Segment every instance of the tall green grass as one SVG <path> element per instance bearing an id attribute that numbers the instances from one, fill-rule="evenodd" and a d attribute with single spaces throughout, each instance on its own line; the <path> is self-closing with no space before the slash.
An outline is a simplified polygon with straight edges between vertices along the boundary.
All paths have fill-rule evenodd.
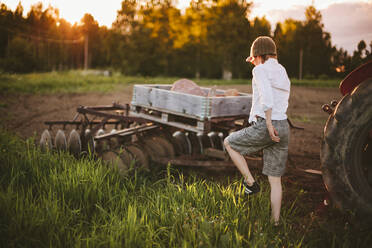
<path id="1" fill-rule="evenodd" d="M 77 160 L 68 154 L 51 152 L 41 153 L 32 139 L 24 141 L 0 130 L 0 247 L 7 247 L 352 247 L 367 245 L 372 241 L 366 232 L 359 232 L 356 236 L 352 226 L 341 225 L 337 213 L 326 220 L 318 220 L 306 210 L 305 193 L 299 188 L 292 189 L 293 196 L 291 201 L 285 202 L 282 213 L 282 224 L 275 228 L 270 222 L 270 205 L 267 181 L 261 181 L 264 191 L 253 197 L 246 197 L 240 193 L 240 182 L 229 182 L 228 178 L 225 182 L 212 181 L 195 176 L 187 176 L 169 167 L 163 170 L 154 170 L 150 174 L 136 173 L 121 178 L 118 173 L 104 165 L 101 161 L 88 158 Z"/>
<path id="2" fill-rule="evenodd" d="M 112 76 L 108 77 L 102 75 L 84 74 L 83 71 L 68 71 L 64 72 L 39 73 L 21 74 L 0 74 L 0 93 L 37 93 L 41 94 L 64 93 L 104 92 L 110 92 L 132 84 L 171 84 L 179 78 L 165 77 L 143 77 L 125 76 L 115 73 Z M 194 79 L 196 83 L 203 86 L 222 85 L 230 85 L 251 84 L 251 79 L 235 79 L 231 80 L 213 79 Z M 338 87 L 339 80 L 299 80 L 293 79 L 291 84 L 302 86 L 331 87 Z"/>

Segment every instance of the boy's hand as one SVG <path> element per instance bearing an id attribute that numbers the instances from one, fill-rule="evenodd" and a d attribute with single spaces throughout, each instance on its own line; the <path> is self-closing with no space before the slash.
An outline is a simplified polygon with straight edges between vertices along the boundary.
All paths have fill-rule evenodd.
<path id="1" fill-rule="evenodd" d="M 270 109 L 266 110 L 265 112 L 266 120 L 266 124 L 269 134 L 271 138 L 274 142 L 279 142 L 280 140 L 278 133 L 274 127 L 273 127 L 271 119 L 272 111 L 271 107 Z"/>
<path id="2" fill-rule="evenodd" d="M 280 138 L 279 138 L 277 130 L 275 129 L 271 123 L 267 123 L 267 126 L 269 134 L 271 138 L 274 142 L 280 142 Z"/>

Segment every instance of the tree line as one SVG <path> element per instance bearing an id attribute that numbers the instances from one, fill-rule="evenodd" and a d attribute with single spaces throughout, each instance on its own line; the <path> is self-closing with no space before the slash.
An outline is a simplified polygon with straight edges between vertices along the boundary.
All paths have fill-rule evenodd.
<path id="1" fill-rule="evenodd" d="M 279 61 L 285 66 L 290 77 L 320 78 L 335 77 L 343 77 L 353 69 L 372 58 L 372 40 L 368 46 L 363 40 L 358 43 L 354 52 L 350 55 L 342 48 L 337 49 L 331 42 L 331 35 L 324 30 L 321 13 L 313 6 L 308 6 L 305 12 L 306 19 L 302 21 L 290 19 L 277 23 L 273 32 L 269 21 L 264 17 L 251 18 L 252 3 L 244 0 L 192 0 L 188 8 L 182 11 L 175 7 L 175 2 L 171 0 L 123 0 L 111 28 L 99 25 L 92 15 L 86 13 L 80 23 L 73 25 L 59 17 L 59 10 L 50 6 L 45 8 L 41 3 L 32 6 L 29 12 L 25 15 L 21 2 L 13 12 L 3 3 L 0 7 L 0 71 L 14 73 L 74 69 L 83 68 L 84 64 L 90 68 L 111 68 L 127 75 L 160 76 L 171 76 L 197 78 L 250 78 L 252 66 L 245 63 L 245 58 L 249 55 L 250 45 L 257 36 L 262 35 L 271 36 L 276 41 Z"/>

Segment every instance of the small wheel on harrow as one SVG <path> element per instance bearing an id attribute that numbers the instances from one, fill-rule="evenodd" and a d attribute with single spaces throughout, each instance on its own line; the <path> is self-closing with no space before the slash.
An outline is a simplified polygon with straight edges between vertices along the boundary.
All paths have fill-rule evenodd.
<path id="1" fill-rule="evenodd" d="M 225 151 L 224 140 L 227 136 L 225 134 L 221 132 L 220 133 L 219 131 L 218 136 L 220 140 L 220 144 L 221 146 L 223 151 Z"/>
<path id="2" fill-rule="evenodd" d="M 85 132 L 85 137 L 84 135 L 85 143 L 83 145 L 83 150 L 89 154 L 94 154 L 95 150 L 95 144 L 94 139 L 93 137 L 90 129 L 86 129 Z"/>
<path id="3" fill-rule="evenodd" d="M 134 157 L 126 148 L 122 147 L 121 146 L 118 150 L 117 148 L 118 153 L 122 159 L 124 163 L 128 166 L 129 169 L 133 169 L 134 165 Z"/>
<path id="4" fill-rule="evenodd" d="M 107 150 L 109 150 L 109 145 L 107 140 L 103 139 L 95 141 L 94 140 L 94 145 L 95 151 L 99 154 Z M 96 136 L 100 136 L 105 134 L 105 131 L 103 129 L 99 129 L 96 133 Z"/>
<path id="5" fill-rule="evenodd" d="M 81 141 L 79 133 L 74 129 L 70 132 L 70 134 L 68 140 L 68 145 L 69 151 L 75 158 L 79 158 L 82 150 Z"/>
<path id="6" fill-rule="evenodd" d="M 65 134 L 63 130 L 58 130 L 56 135 L 55 138 L 55 143 L 54 141 L 56 149 L 60 151 L 66 151 L 67 149 L 67 142 Z"/>
<path id="7" fill-rule="evenodd" d="M 216 132 L 211 132 L 207 134 L 209 135 L 208 136 L 210 140 L 210 142 L 212 146 L 212 148 L 218 149 L 221 150 L 223 149 L 223 144 L 222 146 L 221 140 L 218 133 Z"/>
<path id="8" fill-rule="evenodd" d="M 114 151 L 104 151 L 102 155 L 102 160 L 109 166 L 114 169 L 117 169 L 119 174 L 123 176 L 124 175 L 126 175 L 129 169 L 129 167 L 125 161 L 124 162 L 123 158 L 118 152 Z"/>
<path id="9" fill-rule="evenodd" d="M 110 148 L 115 149 L 119 147 L 120 147 L 120 143 L 117 137 L 112 137 L 110 138 L 108 143 L 109 143 Z M 113 134 L 114 133 L 118 131 L 116 129 L 112 129 L 110 132 L 110 134 Z"/>
<path id="10" fill-rule="evenodd" d="M 45 129 L 47 130 L 44 130 L 41 136 L 40 143 L 40 147 L 43 152 L 52 150 L 53 147 L 52 140 L 49 130 Z"/>

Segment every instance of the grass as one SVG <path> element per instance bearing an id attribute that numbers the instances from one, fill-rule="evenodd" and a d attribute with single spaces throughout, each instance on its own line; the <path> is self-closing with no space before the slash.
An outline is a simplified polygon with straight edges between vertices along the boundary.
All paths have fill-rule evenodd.
<path id="1" fill-rule="evenodd" d="M 96 92 L 108 92 L 120 89 L 125 86 L 137 83 L 142 84 L 171 84 L 179 78 L 163 77 L 159 77 L 123 76 L 119 74 L 114 74 L 110 77 L 99 75 L 95 75 L 94 73 L 86 74 L 82 71 L 67 71 L 63 72 L 38 73 L 24 74 L 0 74 L 0 92 L 5 93 L 29 93 L 34 94 L 73 93 Z M 222 85 L 228 85 L 251 84 L 251 79 L 235 79 L 231 80 L 213 79 L 202 79 L 198 80 L 194 79 L 196 83 L 203 86 Z M 327 87 L 338 87 L 339 80 L 303 80 L 291 79 L 292 85 L 304 86 Z"/>
<path id="2" fill-rule="evenodd" d="M 282 212 L 282 224 L 278 227 L 271 226 L 269 219 L 270 206 L 267 180 L 259 179 L 264 191 L 248 199 L 239 192 L 240 182 L 232 182 L 227 178 L 223 181 L 213 181 L 194 175 L 185 175 L 181 172 L 172 168 L 153 170 L 152 174 L 136 173 L 121 178 L 116 171 L 108 168 L 99 160 L 88 158 L 76 160 L 68 154 L 52 152 L 41 153 L 32 139 L 22 140 L 0 129 L 0 247 L 7 247 L 367 247 L 372 241 L 369 230 L 360 226 L 334 209 L 330 209 L 326 216 L 320 217 L 307 205 L 307 194 L 298 186 L 284 189 L 290 196 L 284 204 Z"/>

